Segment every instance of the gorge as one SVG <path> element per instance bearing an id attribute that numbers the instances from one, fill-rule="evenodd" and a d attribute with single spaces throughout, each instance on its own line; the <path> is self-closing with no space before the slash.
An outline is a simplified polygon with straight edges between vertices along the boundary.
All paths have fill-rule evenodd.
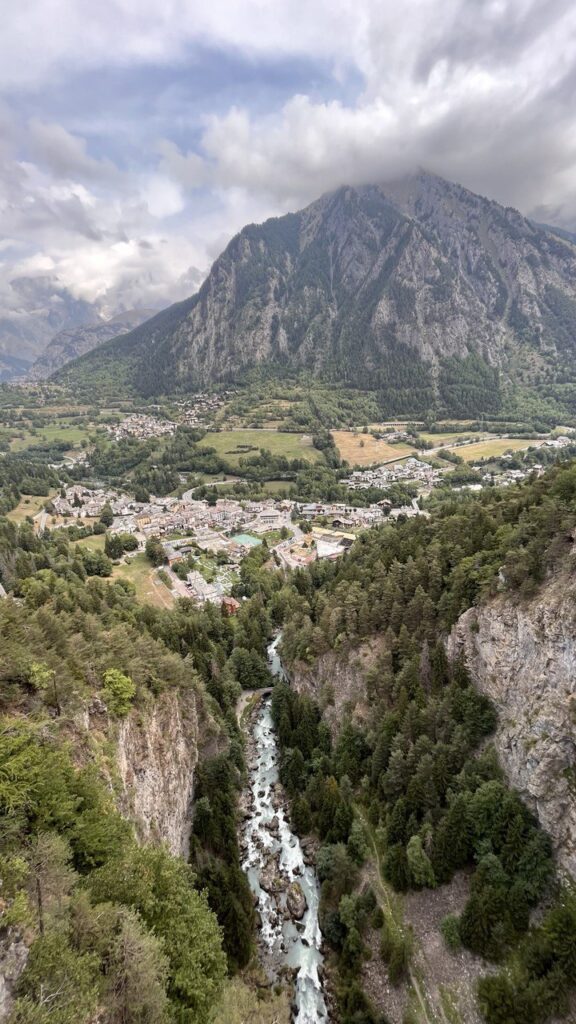
<path id="1" fill-rule="evenodd" d="M 319 889 L 314 867 L 301 842 L 291 829 L 285 806 L 285 799 L 278 775 L 278 749 L 271 716 L 270 699 L 268 695 L 258 700 L 249 720 L 248 758 L 249 778 L 247 797 L 248 816 L 243 823 L 241 841 L 243 856 L 242 866 L 248 877 L 259 915 L 259 947 L 262 963 L 270 979 L 276 981 L 287 974 L 295 979 L 294 1008 L 294 1024 L 320 1024 L 329 1020 L 321 982 L 322 961 L 322 938 L 318 921 Z M 269 663 L 274 674 L 281 677 L 283 672 L 277 653 L 278 637 L 268 648 Z"/>

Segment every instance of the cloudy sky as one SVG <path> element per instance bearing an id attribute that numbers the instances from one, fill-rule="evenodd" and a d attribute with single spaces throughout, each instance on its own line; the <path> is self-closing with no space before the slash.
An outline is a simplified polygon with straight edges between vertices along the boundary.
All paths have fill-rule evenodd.
<path id="1" fill-rule="evenodd" d="M 242 224 L 299 207 L 337 184 L 383 180 L 420 165 L 540 218 L 576 228 L 576 5 L 573 0 L 207 0 L 18 0 L 4 5 L 0 45 L 0 316 L 15 298 L 10 282 L 19 277 L 44 277 L 111 312 L 136 306 L 159 306 L 192 293 L 218 252 Z"/>

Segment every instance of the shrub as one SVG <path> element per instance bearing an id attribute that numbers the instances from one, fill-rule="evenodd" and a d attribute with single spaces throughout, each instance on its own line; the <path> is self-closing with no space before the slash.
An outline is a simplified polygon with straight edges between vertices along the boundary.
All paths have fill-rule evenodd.
<path id="1" fill-rule="evenodd" d="M 124 717 L 130 711 L 136 691 L 135 685 L 131 678 L 118 670 L 113 668 L 106 671 L 104 675 L 104 679 L 103 696 L 109 711 L 119 717 Z"/>
<path id="2" fill-rule="evenodd" d="M 440 929 L 446 945 L 451 952 L 456 952 L 462 946 L 458 919 L 456 915 L 448 915 L 441 921 Z"/>

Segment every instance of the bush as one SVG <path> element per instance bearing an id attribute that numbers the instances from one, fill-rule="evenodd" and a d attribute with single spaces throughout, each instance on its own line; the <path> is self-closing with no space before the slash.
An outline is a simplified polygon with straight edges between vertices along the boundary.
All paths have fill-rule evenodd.
<path id="1" fill-rule="evenodd" d="M 131 678 L 118 670 L 113 668 L 105 671 L 104 678 L 103 696 L 109 711 L 119 717 L 124 717 L 130 711 L 136 691 L 136 687 Z"/>
<path id="2" fill-rule="evenodd" d="M 461 948 L 461 940 L 458 919 L 456 915 L 448 915 L 441 921 L 440 929 L 446 945 L 451 952 L 455 952 Z"/>
<path id="3" fill-rule="evenodd" d="M 381 953 L 383 960 L 387 963 L 389 978 L 392 985 L 397 986 L 402 982 L 408 973 L 413 946 L 413 938 L 411 930 L 403 934 L 392 920 L 386 920 L 383 926 L 381 944 Z"/>

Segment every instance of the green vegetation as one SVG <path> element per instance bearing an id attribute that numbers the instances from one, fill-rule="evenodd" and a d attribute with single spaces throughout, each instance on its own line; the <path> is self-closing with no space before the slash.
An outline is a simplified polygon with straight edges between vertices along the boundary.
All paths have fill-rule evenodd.
<path id="1" fill-rule="evenodd" d="M 562 946 L 529 929 L 531 911 L 545 896 L 554 903 L 551 921 L 562 921 L 567 942 L 575 943 L 576 923 L 568 896 L 556 893 L 550 842 L 517 795 L 505 786 L 494 754 L 486 742 L 496 723 L 492 704 L 472 688 L 465 664 L 447 662 L 442 637 L 461 612 L 497 589 L 533 594 L 548 567 L 561 557 L 576 522 L 576 467 L 569 463 L 518 489 L 438 502 L 434 517 L 366 531 L 345 559 L 334 565 L 315 564 L 296 573 L 284 625 L 282 651 L 288 665 L 300 661 L 310 664 L 329 650 L 346 651 L 379 633 L 379 653 L 366 677 L 370 723 L 360 728 L 345 714 L 335 739 L 331 739 L 317 705 L 281 684 L 274 689 L 273 712 L 282 750 L 281 777 L 292 799 L 293 824 L 299 831 L 315 831 L 324 845 L 317 861 L 322 883 L 322 930 L 338 955 L 341 1013 L 346 1021 L 348 998 L 356 999 L 363 946 L 362 927 L 350 926 L 347 898 L 357 899 L 353 834 L 356 802 L 379 838 L 385 879 L 398 891 L 444 885 L 462 867 L 472 873 L 469 897 L 461 915 L 443 923 L 443 934 L 451 949 L 461 944 L 486 959 L 506 964 L 505 972 L 480 984 L 481 1006 L 489 1024 L 509 1019 L 542 1022 L 566 1006 L 565 994 L 575 981 Z M 381 946 L 393 981 L 401 980 L 410 958 L 409 936 L 385 921 Z M 523 986 L 529 993 L 510 1019 L 497 1006 L 510 1007 Z M 532 951 L 543 946 L 547 951 L 538 964 Z"/>
<path id="2" fill-rule="evenodd" d="M 13 511 L 0 521 L 0 581 L 15 600 L 0 600 L 0 856 L 4 923 L 27 937 L 32 948 L 10 1024 L 87 1024 L 97 1016 L 105 1024 L 203 1023 L 269 1008 L 283 1018 L 285 998 L 257 1001 L 238 978 L 229 991 L 224 976 L 246 971 L 254 954 L 254 909 L 238 851 L 236 806 L 246 767 L 235 705 L 242 689 L 271 685 L 264 649 L 275 628 L 282 627 L 284 661 L 311 666 L 328 651 L 350 656 L 366 641 L 374 651 L 367 677 L 367 717 L 361 723 L 345 710 L 332 733 L 326 724 L 333 696 L 327 686 L 318 703 L 280 683 L 273 690 L 273 713 L 281 750 L 280 774 L 290 799 L 292 826 L 301 836 L 313 831 L 320 841 L 321 925 L 331 952 L 341 1024 L 374 1024 L 379 1018 L 359 984 L 368 942 L 375 930 L 391 983 L 415 985 L 415 939 L 378 889 L 361 886 L 365 861 L 375 856 L 388 892 L 439 888 L 464 868 L 471 882 L 463 912 L 444 919 L 441 931 L 448 950 L 467 949 L 499 966 L 479 984 L 479 1004 L 488 1024 L 540 1024 L 565 1013 L 576 978 L 572 954 L 576 938 L 575 898 L 557 884 L 548 839 L 516 794 L 505 785 L 490 743 L 495 709 L 473 688 L 465 664 L 446 662 L 443 639 L 461 612 L 498 591 L 519 600 L 536 592 L 548 569 L 566 556 L 576 524 L 576 466 L 560 463 L 524 486 L 472 494 L 435 490 L 427 500 L 431 516 L 365 531 L 340 563 L 322 561 L 287 576 L 271 570 L 270 536 L 245 558 L 231 590 L 241 606 L 231 618 L 210 604 L 200 609 L 165 587 L 164 550 L 156 537 L 137 555 L 133 536 L 106 534 L 112 510 L 105 509 L 96 535 L 77 525 L 38 536 L 26 518 L 66 481 L 94 472 L 147 492 L 172 493 L 199 474 L 235 473 L 230 492 L 255 494 L 278 481 L 303 500 L 350 498 L 340 482 L 344 471 L 327 427 L 362 409 L 374 423 L 373 396 L 319 388 L 304 397 L 294 382 L 284 399 L 277 384 L 269 396 L 284 430 L 209 433 L 183 428 L 160 442 L 96 442 L 91 466 L 56 473 L 48 467 L 54 448 L 6 453 L 0 461 L 0 511 Z M 113 745 L 123 719 L 144 722 L 166 694 L 177 695 L 184 719 L 199 723 L 204 749 L 195 772 L 195 809 L 189 864 L 152 845 L 140 845 L 116 807 L 118 784 Z M 471 364 L 461 394 L 446 370 L 454 407 L 465 408 L 484 371 Z M 226 568 L 194 551 L 180 572 L 193 566 L 207 574 Z M 448 423 L 437 434 L 431 417 L 424 442 L 459 432 Z M 231 450 L 240 437 L 252 437 L 256 451 Z M 99 727 L 80 731 L 88 707 Z M 383 492 L 369 491 L 353 500 L 377 500 Z"/>
<path id="3" fill-rule="evenodd" d="M 236 834 L 236 798 L 245 768 L 235 712 L 243 656 L 249 650 L 253 667 L 266 673 L 264 646 L 272 628 L 259 593 L 259 560 L 246 572 L 243 586 L 255 592 L 232 620 L 211 605 L 200 611 L 184 600 L 173 604 L 171 612 L 139 604 L 128 581 L 98 578 L 107 556 L 74 538 L 80 529 L 37 537 L 30 526 L 0 519 L 0 572 L 3 585 L 20 601 L 0 600 L 0 630 L 4 641 L 0 653 L 0 865 L 3 881 L 3 924 L 24 932 L 31 947 L 27 966 L 19 981 L 11 1024 L 88 1024 L 96 1014 L 106 1024 L 181 1021 L 185 1024 L 205 1024 L 221 996 L 226 974 L 246 965 L 253 952 L 253 902 L 240 868 Z M 116 719 L 137 713 L 143 721 L 165 691 L 177 692 L 182 715 L 199 716 L 205 743 L 214 737 L 222 753 L 198 766 L 198 806 L 189 866 L 160 847 L 136 844 L 132 826 L 117 813 L 114 798 L 116 767 L 111 745 Z M 99 729 L 78 732 L 79 713 L 92 704 L 100 718 Z"/>
<path id="4" fill-rule="evenodd" d="M 288 459 L 304 459 L 312 462 L 317 461 L 320 456 L 317 450 L 313 448 L 311 439 L 294 433 L 284 433 L 273 430 L 242 430 L 210 432 L 204 438 L 200 446 L 212 449 L 232 467 L 241 466 L 242 460 L 252 455 L 258 455 L 261 449 L 268 451 L 274 456 L 279 456 Z"/>

